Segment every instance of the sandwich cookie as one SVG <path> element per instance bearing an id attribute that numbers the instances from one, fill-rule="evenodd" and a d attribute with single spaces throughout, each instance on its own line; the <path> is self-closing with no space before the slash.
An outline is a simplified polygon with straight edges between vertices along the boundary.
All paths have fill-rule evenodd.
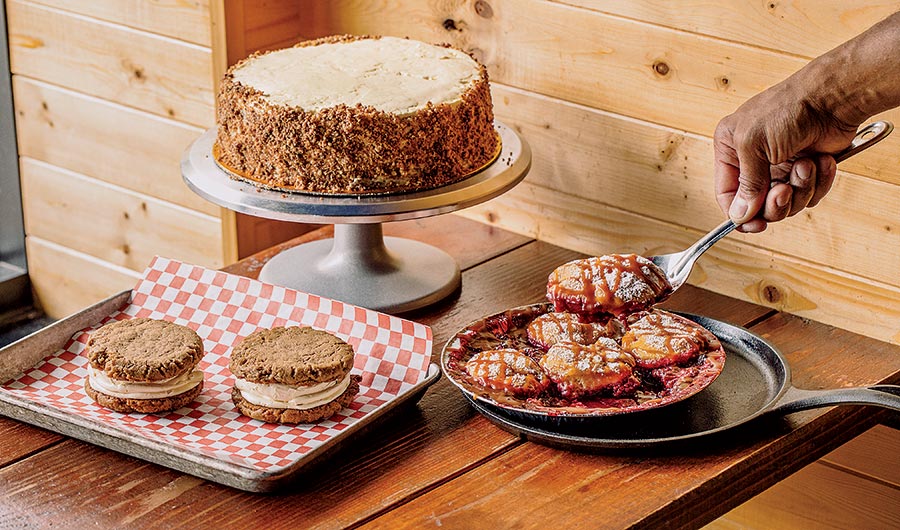
<path id="1" fill-rule="evenodd" d="M 145 318 L 135 318 L 106 324 L 91 334 L 86 347 L 88 362 L 88 377 L 85 382 L 86 393 L 99 405 L 119 412 L 155 413 L 174 410 L 186 406 L 200 394 L 203 386 L 203 373 L 195 368 L 204 353 L 202 339 L 190 328 L 167 321 Z"/>
<path id="2" fill-rule="evenodd" d="M 235 378 L 232 399 L 241 414 L 262 421 L 276 423 L 309 423 L 328 418 L 349 404 L 359 391 L 360 376 L 349 374 L 353 366 L 354 352 L 350 345 L 330 333 L 307 327 L 279 327 L 254 331 L 232 351 L 229 367 Z"/>

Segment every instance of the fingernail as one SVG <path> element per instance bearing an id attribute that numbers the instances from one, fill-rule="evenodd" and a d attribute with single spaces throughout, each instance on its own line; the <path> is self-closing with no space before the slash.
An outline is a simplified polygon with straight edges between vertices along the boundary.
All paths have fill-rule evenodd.
<path id="1" fill-rule="evenodd" d="M 775 197 L 775 203 L 778 208 L 783 208 L 789 205 L 791 201 L 791 197 L 786 194 L 780 194 Z"/>
<path id="2" fill-rule="evenodd" d="M 804 162 L 800 163 L 798 162 L 795 166 L 798 177 L 801 181 L 805 181 L 809 180 L 811 173 L 811 163 Z"/>
<path id="3" fill-rule="evenodd" d="M 729 210 L 729 216 L 735 224 L 740 224 L 748 220 L 745 217 L 749 208 L 749 204 L 746 200 L 739 196 L 735 196 Z"/>

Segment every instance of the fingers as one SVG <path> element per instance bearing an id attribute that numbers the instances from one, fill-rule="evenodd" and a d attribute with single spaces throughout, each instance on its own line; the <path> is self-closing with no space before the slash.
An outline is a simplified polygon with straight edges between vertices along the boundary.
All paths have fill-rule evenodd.
<path id="1" fill-rule="evenodd" d="M 737 151 L 739 161 L 740 173 L 738 179 L 738 187 L 728 211 L 729 216 L 735 224 L 741 225 L 753 219 L 764 206 L 770 187 L 770 163 L 761 146 L 754 143 L 740 142 Z"/>
<path id="2" fill-rule="evenodd" d="M 790 212 L 794 191 L 791 185 L 783 182 L 778 182 L 773 184 L 771 188 L 766 196 L 765 205 L 763 209 L 762 216 L 767 222 L 776 222 L 782 220 L 787 217 Z"/>
<path id="3" fill-rule="evenodd" d="M 770 162 L 765 138 L 749 133 L 736 133 L 729 117 L 719 123 L 714 136 L 715 170 L 715 187 L 716 199 L 720 209 L 732 219 L 742 232 L 759 232 L 765 230 L 768 223 L 780 221 L 818 203 L 829 191 L 835 178 L 836 164 L 831 155 L 820 155 L 789 160 L 776 164 Z"/>
<path id="4" fill-rule="evenodd" d="M 815 157 L 816 171 L 816 181 L 815 190 L 807 206 L 807 207 L 815 207 L 830 190 L 834 182 L 836 174 L 836 162 L 832 156 L 826 154 Z"/>
<path id="5" fill-rule="evenodd" d="M 789 210 L 785 216 L 792 216 L 806 208 L 814 194 L 817 186 L 817 171 L 816 164 L 810 158 L 802 158 L 795 161 L 790 174 L 789 181 L 792 192 L 791 200 L 789 204 Z"/>
<path id="6" fill-rule="evenodd" d="M 756 233 L 763 232 L 767 227 L 767 223 L 763 218 L 757 217 L 749 221 L 738 226 L 737 230 L 741 232 L 748 233 Z"/>
<path id="7" fill-rule="evenodd" d="M 738 188 L 739 168 L 737 155 L 733 147 L 732 138 L 733 134 L 727 120 L 722 120 L 716 130 L 714 136 L 714 180 L 716 201 L 723 213 L 727 215 Z"/>

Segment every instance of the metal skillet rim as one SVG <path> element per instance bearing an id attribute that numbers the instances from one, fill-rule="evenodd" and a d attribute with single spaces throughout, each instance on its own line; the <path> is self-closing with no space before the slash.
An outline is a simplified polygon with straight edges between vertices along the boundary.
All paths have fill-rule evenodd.
<path id="1" fill-rule="evenodd" d="M 494 401 L 468 389 L 458 382 L 447 365 L 449 356 L 447 350 L 454 341 L 458 339 L 460 332 L 470 327 L 475 323 L 483 321 L 496 315 L 517 311 L 537 310 L 550 307 L 549 302 L 539 302 L 510 308 L 487 315 L 472 321 L 459 329 L 446 342 L 441 351 L 440 366 L 447 379 L 455 386 L 469 399 L 486 405 L 500 414 L 519 414 L 532 417 L 536 421 L 548 421 L 562 419 L 569 421 L 582 421 L 587 422 L 613 418 L 619 418 L 647 411 L 655 411 L 684 401 L 702 391 L 715 381 L 723 370 L 718 372 L 714 378 L 703 386 L 687 395 L 670 402 L 653 405 L 642 409 L 627 411 L 615 411 L 591 413 L 582 413 L 552 412 L 512 407 Z M 689 318 L 690 313 L 666 311 L 696 321 Z M 782 364 L 786 364 L 782 358 Z M 768 347 L 773 348 L 767 343 Z"/>

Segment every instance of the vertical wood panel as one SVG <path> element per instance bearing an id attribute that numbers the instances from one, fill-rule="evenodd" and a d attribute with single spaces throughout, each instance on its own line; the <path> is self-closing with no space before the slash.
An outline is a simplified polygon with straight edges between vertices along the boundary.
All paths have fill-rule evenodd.
<path id="1" fill-rule="evenodd" d="M 255 52 L 281 48 L 291 45 L 303 39 L 304 28 L 317 25 L 313 22 L 314 13 L 328 8 L 324 2 L 311 2 L 307 0 L 235 0 L 224 3 L 227 22 L 228 48 L 228 65 L 232 64 Z"/>

